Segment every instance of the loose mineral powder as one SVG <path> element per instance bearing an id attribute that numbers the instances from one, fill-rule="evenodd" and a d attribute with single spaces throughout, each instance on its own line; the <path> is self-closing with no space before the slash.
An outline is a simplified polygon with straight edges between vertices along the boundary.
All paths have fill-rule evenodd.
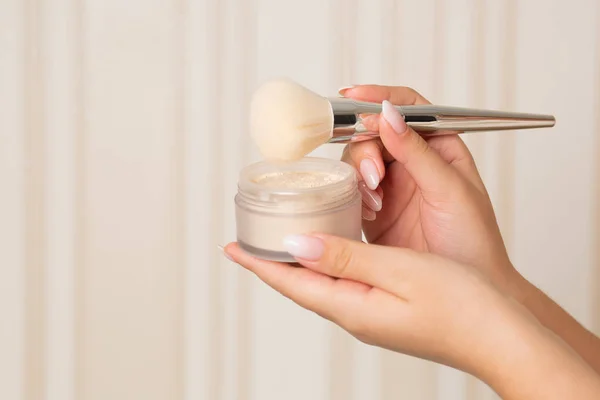
<path id="1" fill-rule="evenodd" d="M 317 158 L 304 158 L 296 162 L 280 164 L 261 162 L 249 166 L 242 170 L 240 174 L 236 199 L 237 238 L 240 246 L 248 252 L 262 259 L 289 262 L 295 261 L 286 251 L 283 245 L 283 240 L 286 235 L 320 232 L 357 240 L 361 240 L 361 197 L 357 187 L 356 170 L 341 161 Z"/>
<path id="2" fill-rule="evenodd" d="M 254 179 L 254 182 L 261 186 L 275 188 L 300 189 L 315 188 L 330 185 L 341 181 L 345 178 L 340 175 L 319 171 L 288 171 L 280 172 L 267 173 Z"/>

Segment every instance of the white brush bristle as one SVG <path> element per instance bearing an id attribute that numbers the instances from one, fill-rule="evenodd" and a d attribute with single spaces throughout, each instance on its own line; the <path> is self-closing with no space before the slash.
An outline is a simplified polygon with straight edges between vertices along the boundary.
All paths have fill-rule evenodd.
<path id="1" fill-rule="evenodd" d="M 291 161 L 301 158 L 329 140 L 333 125 L 333 117 L 329 100 L 288 79 L 276 79 L 268 82 L 261 86 L 255 93 L 252 99 L 250 110 L 250 125 L 251 135 L 263 156 L 268 160 Z"/>

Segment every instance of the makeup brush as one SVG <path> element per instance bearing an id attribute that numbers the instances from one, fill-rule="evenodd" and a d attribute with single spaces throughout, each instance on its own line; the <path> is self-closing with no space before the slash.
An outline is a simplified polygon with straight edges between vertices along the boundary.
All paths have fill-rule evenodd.
<path id="1" fill-rule="evenodd" d="M 273 160 L 292 160 L 299 159 L 325 143 L 346 143 L 373 139 L 378 137 L 378 132 L 368 128 L 368 116 L 381 113 L 381 104 L 358 101 L 346 98 L 329 98 L 323 97 L 289 79 L 276 79 L 263 84 L 255 93 L 252 99 L 250 113 L 250 123 L 251 135 L 265 158 Z M 406 123 L 422 135 L 431 136 L 450 134 L 461 132 L 503 130 L 554 127 L 555 117 L 550 115 L 533 114 L 430 105 L 413 105 L 411 106 L 395 106 L 405 118 Z"/>

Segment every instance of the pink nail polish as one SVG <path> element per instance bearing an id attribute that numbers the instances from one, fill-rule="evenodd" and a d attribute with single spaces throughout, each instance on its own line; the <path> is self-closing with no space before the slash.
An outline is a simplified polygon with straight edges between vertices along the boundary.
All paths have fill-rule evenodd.
<path id="1" fill-rule="evenodd" d="M 310 261 L 316 261 L 320 259 L 324 251 L 324 244 L 322 240 L 315 237 L 303 235 L 290 235 L 284 238 L 283 243 L 286 249 L 293 257 Z"/>
<path id="2" fill-rule="evenodd" d="M 369 189 L 375 190 L 379 184 L 380 180 L 379 173 L 376 165 L 374 161 L 368 158 L 362 160 L 360 164 L 360 171 L 363 178 Z"/>
<path id="3" fill-rule="evenodd" d="M 351 85 L 349 86 L 345 86 L 339 89 L 338 92 L 341 96 L 345 96 L 346 92 L 349 90 L 353 89 L 355 86 L 356 85 Z"/>
<path id="4" fill-rule="evenodd" d="M 382 207 L 382 200 L 378 193 L 369 189 L 365 182 L 361 181 L 359 184 L 359 190 L 361 193 L 363 202 L 367 206 L 372 210 L 376 212 L 380 211 Z"/>
<path id="5" fill-rule="evenodd" d="M 217 247 L 228 260 L 235 262 L 231 256 L 225 252 L 224 247 L 220 245 L 217 245 Z"/>
<path id="6" fill-rule="evenodd" d="M 376 218 L 376 212 L 364 206 L 362 208 L 362 218 L 365 220 L 370 221 L 374 221 Z"/>
<path id="7" fill-rule="evenodd" d="M 407 130 L 407 126 L 403 116 L 389 101 L 385 100 L 382 103 L 382 114 L 385 120 L 387 121 L 397 134 L 402 134 Z"/>

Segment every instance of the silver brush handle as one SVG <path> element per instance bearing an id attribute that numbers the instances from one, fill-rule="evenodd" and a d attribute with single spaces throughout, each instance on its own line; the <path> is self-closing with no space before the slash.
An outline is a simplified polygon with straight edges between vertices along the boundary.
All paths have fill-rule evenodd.
<path id="1" fill-rule="evenodd" d="M 553 127 L 556 119 L 551 115 L 521 113 L 430 105 L 413 105 L 411 106 L 394 106 L 404 116 L 406 123 L 418 132 L 425 136 L 437 136 L 465 132 L 528 129 Z M 329 143 L 343 143 L 368 140 L 378 137 L 378 132 L 370 131 L 363 123 L 368 116 L 382 112 L 381 104 L 375 103 L 361 102 L 345 98 L 330 98 L 334 121 L 332 138 Z"/>

